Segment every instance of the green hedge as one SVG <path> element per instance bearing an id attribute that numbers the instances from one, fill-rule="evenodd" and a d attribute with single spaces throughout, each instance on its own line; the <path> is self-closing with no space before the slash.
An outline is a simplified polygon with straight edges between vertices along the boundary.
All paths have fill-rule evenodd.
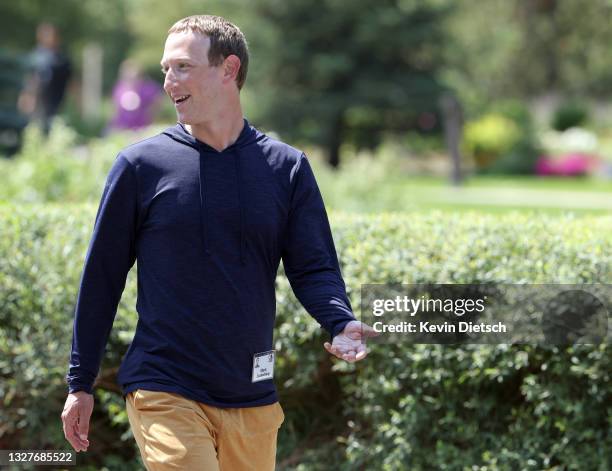
<path id="1" fill-rule="evenodd" d="M 612 425 L 611 349 L 607 345 L 594 347 L 543 348 L 527 346 L 489 346 L 375 345 L 366 361 L 353 365 L 330 359 L 321 346 L 326 337 L 300 307 L 281 274 L 278 279 L 278 316 L 274 341 L 279 352 L 276 381 L 287 417 L 279 437 L 279 469 L 313 470 L 398 469 L 499 470 L 513 469 L 608 470 L 612 447 L 610 432 Z M 470 213 L 408 213 L 375 216 L 332 214 L 332 223 L 345 277 L 354 307 L 359 306 L 359 284 L 383 282 L 449 282 L 611 283 L 612 277 L 612 217 L 542 217 L 535 213 L 486 216 Z M 0 448 L 66 448 L 59 419 L 66 393 L 64 381 L 70 345 L 73 310 L 79 278 L 96 208 L 92 205 L 0 206 Z M 92 427 L 90 452 L 78 456 L 83 469 L 140 469 L 114 375 L 131 337 L 136 319 L 134 312 L 135 278 L 132 272 L 117 316 L 101 373 Z"/>

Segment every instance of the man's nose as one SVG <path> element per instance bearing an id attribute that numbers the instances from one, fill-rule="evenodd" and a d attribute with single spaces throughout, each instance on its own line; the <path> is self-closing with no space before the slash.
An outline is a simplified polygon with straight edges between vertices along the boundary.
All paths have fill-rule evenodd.
<path id="1" fill-rule="evenodd" d="M 165 76 L 164 83 L 164 89 L 167 91 L 175 85 L 177 84 L 177 82 L 176 77 L 172 71 L 172 69 L 168 69 L 168 70 Z"/>

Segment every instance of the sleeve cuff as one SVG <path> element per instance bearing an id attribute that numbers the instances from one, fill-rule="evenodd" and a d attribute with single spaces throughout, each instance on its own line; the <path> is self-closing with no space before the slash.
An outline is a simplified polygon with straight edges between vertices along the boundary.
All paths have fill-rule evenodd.
<path id="1" fill-rule="evenodd" d="M 68 387 L 68 393 L 72 394 L 81 391 L 83 391 L 89 394 L 93 394 L 93 385 L 89 386 L 88 385 L 76 384 L 69 384 Z"/>
<path id="2" fill-rule="evenodd" d="M 336 336 L 343 331 L 347 324 L 352 321 L 357 319 L 352 318 L 354 319 L 348 319 L 338 322 L 333 328 L 331 332 L 331 341 L 333 342 L 334 337 Z"/>

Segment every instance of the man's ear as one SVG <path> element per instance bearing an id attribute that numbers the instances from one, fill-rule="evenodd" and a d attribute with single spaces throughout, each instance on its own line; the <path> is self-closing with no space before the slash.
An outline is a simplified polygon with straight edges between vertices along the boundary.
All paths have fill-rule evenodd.
<path id="1" fill-rule="evenodd" d="M 223 83 L 230 83 L 235 81 L 241 65 L 241 61 L 237 56 L 232 54 L 225 58 L 223 65 L 224 69 Z"/>

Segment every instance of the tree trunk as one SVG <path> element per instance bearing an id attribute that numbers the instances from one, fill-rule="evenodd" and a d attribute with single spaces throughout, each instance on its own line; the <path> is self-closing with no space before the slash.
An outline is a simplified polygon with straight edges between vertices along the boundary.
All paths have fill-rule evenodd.
<path id="1" fill-rule="evenodd" d="M 443 112 L 445 138 L 448 151 L 451 161 L 451 172 L 450 179 L 453 186 L 458 186 L 462 183 L 461 161 L 460 144 L 462 136 L 462 131 L 463 115 L 460 103 L 455 96 L 449 94 L 443 96 L 440 100 L 440 106 Z"/>
<path id="2" fill-rule="evenodd" d="M 331 133 L 328 140 L 328 163 L 332 168 L 337 169 L 340 163 L 340 148 L 342 141 L 342 136 L 344 128 L 343 114 L 341 111 L 334 119 L 331 128 Z"/>

